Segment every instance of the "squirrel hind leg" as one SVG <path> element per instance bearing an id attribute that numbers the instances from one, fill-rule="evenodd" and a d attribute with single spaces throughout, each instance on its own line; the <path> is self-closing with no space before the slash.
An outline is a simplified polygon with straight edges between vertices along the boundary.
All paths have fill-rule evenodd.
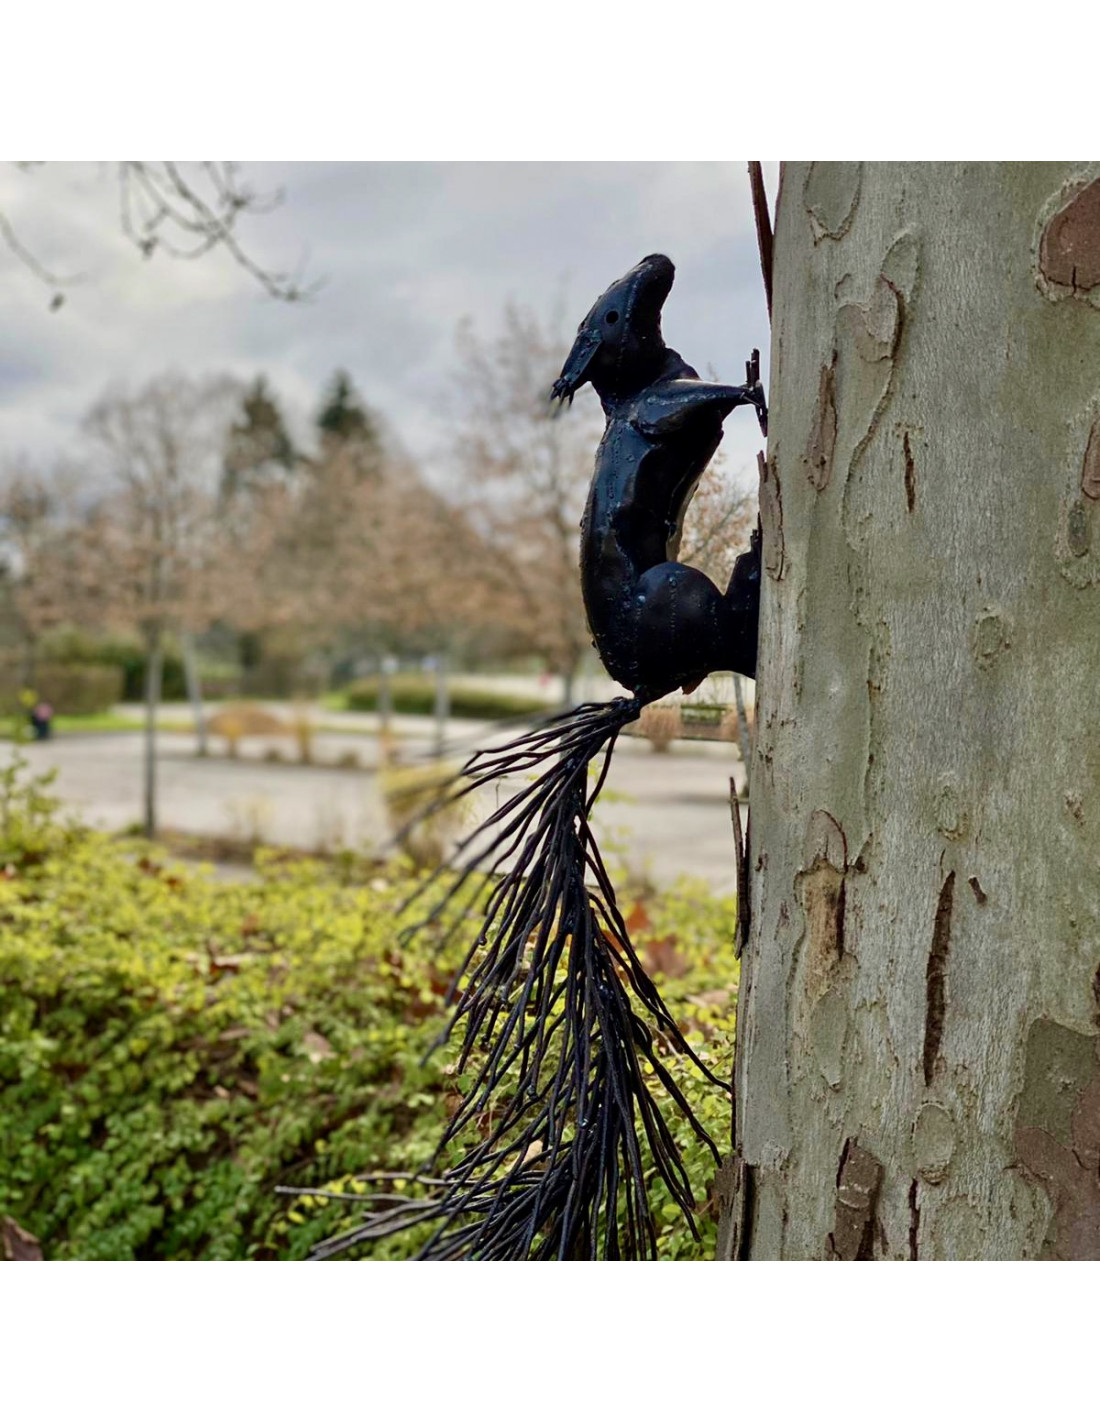
<path id="1" fill-rule="evenodd" d="M 716 671 L 732 671 L 755 679 L 756 671 L 760 584 L 759 548 L 754 546 L 737 560 L 727 591 L 724 595 L 704 573 L 686 565 L 669 562 L 650 568 L 638 581 L 635 598 L 636 621 L 633 628 L 639 685 L 665 694 L 677 688 L 692 691 L 705 677 Z M 647 693 L 642 700 L 655 699 Z"/>
<path id="2" fill-rule="evenodd" d="M 648 569 L 638 581 L 635 598 L 636 621 L 632 630 L 637 659 L 639 684 L 662 695 L 678 689 L 692 690 L 710 673 L 729 668 L 728 647 L 734 628 L 729 605 L 715 584 L 698 569 L 668 561 Z"/>

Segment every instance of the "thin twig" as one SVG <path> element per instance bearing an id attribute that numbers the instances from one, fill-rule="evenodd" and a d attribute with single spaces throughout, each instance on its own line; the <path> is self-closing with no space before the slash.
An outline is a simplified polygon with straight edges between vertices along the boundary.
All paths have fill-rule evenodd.
<path id="1" fill-rule="evenodd" d="M 4 213 L 0 211 L 0 238 L 12 253 L 20 261 L 42 282 L 53 290 L 55 294 L 50 309 L 55 309 L 62 304 L 63 297 L 58 289 L 63 286 L 76 284 L 86 279 L 81 275 L 67 277 L 61 276 L 47 268 L 20 240 L 11 223 Z"/>

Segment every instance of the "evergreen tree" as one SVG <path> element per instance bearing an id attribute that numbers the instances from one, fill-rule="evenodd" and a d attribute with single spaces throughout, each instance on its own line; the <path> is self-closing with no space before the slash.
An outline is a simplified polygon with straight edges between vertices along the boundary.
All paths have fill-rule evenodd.
<path id="1" fill-rule="evenodd" d="M 338 369 L 329 383 L 316 423 L 321 437 L 322 459 L 338 454 L 352 454 L 358 471 L 363 474 L 377 473 L 381 452 L 380 435 L 375 418 L 363 402 L 347 372 Z"/>
<path id="2" fill-rule="evenodd" d="M 227 440 L 221 491 L 224 497 L 232 497 L 260 480 L 291 473 L 299 459 L 286 428 L 281 411 L 265 379 L 261 374 L 243 395 L 240 416 L 231 427 Z"/>

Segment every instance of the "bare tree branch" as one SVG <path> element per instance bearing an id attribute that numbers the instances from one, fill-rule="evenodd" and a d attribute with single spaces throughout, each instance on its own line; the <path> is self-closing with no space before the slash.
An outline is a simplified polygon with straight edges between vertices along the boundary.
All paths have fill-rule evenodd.
<path id="1" fill-rule="evenodd" d="M 205 161 L 194 165 L 197 178 L 193 180 L 177 161 L 128 161 L 117 163 L 120 228 L 126 237 L 147 260 L 160 251 L 178 260 L 195 260 L 220 247 L 273 298 L 290 303 L 309 299 L 320 288 L 321 282 L 305 283 L 302 262 L 294 273 L 270 269 L 251 256 L 240 238 L 239 223 L 243 216 L 262 216 L 275 210 L 284 200 L 281 189 L 264 195 L 243 182 L 236 163 Z M 65 301 L 61 288 L 87 279 L 83 276 L 65 277 L 49 269 L 19 237 L 10 220 L 0 211 L 0 240 L 36 277 L 54 292 L 49 308 L 56 311 Z M 27 173 L 41 164 L 18 163 L 20 170 Z"/>
<path id="2" fill-rule="evenodd" d="M 58 289 L 63 286 L 74 284 L 85 279 L 81 276 L 63 277 L 52 271 L 39 261 L 31 251 L 22 243 L 6 215 L 0 210 L 0 237 L 11 253 L 41 281 L 54 291 L 50 304 L 50 311 L 56 311 L 64 302 L 64 294 Z"/>

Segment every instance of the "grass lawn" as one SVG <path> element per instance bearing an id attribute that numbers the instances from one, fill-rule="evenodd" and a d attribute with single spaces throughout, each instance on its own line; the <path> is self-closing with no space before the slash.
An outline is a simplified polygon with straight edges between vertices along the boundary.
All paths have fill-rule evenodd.
<path id="1" fill-rule="evenodd" d="M 121 716 L 114 712 L 105 712 L 80 715 L 69 715 L 59 714 L 53 718 L 52 729 L 54 734 L 66 734 L 83 731 L 113 731 L 133 729 L 136 723 L 128 717 Z M 10 719 L 0 730 L 0 736 L 9 740 L 16 738 Z"/>
<path id="2" fill-rule="evenodd" d="M 58 714 L 52 719 L 52 735 L 61 736 L 77 733 L 132 731 L 141 728 L 142 720 L 112 711 L 79 715 Z M 157 727 L 158 731 L 185 732 L 194 728 L 189 720 L 171 721 L 158 720 Z M 0 739 L 11 740 L 16 738 L 10 719 L 0 727 Z"/>

